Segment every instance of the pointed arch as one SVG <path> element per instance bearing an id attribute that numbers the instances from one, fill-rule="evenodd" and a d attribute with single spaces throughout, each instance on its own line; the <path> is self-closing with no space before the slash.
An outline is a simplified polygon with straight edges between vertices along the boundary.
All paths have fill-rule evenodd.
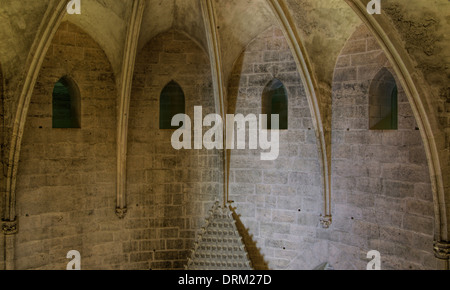
<path id="1" fill-rule="evenodd" d="M 16 184 L 22 138 L 26 121 L 32 93 L 43 62 L 55 34 L 58 29 L 63 18 L 66 14 L 66 9 L 67 1 L 61 0 L 52 5 L 49 5 L 44 16 L 29 53 L 23 73 L 22 81 L 18 87 L 17 95 L 18 101 L 17 109 L 11 138 L 6 185 L 6 201 L 4 215 L 4 223 L 3 230 L 9 237 L 7 240 L 8 247 L 5 253 L 6 270 L 14 270 L 14 235 L 17 231 L 16 208 Z"/>
<path id="2" fill-rule="evenodd" d="M 366 25 L 376 38 L 392 65 L 407 95 L 415 116 L 416 121 L 420 129 L 427 156 L 432 184 L 435 207 L 435 252 L 437 257 L 443 260 L 447 260 L 447 267 L 450 262 L 448 249 L 450 237 L 450 224 L 448 216 L 449 207 L 448 196 L 448 179 L 444 178 L 449 171 L 449 167 L 444 165 L 443 160 L 447 158 L 443 149 L 445 139 L 441 132 L 437 121 L 433 114 L 429 113 L 432 110 L 426 100 L 432 100 L 426 85 L 413 63 L 388 19 L 381 15 L 374 16 L 367 13 L 365 4 L 357 0 L 345 0 Z"/>
<path id="3" fill-rule="evenodd" d="M 272 129 L 271 116 L 274 115 L 279 115 L 279 130 L 288 130 L 288 98 L 287 91 L 283 83 L 279 79 L 275 78 L 268 83 L 265 88 L 263 92 L 262 99 L 262 114 L 267 116 L 267 129 Z"/>
<path id="4" fill-rule="evenodd" d="M 398 88 L 394 77 L 388 69 L 382 68 L 376 75 L 371 84 L 369 90 L 369 128 L 372 130 L 398 130 Z"/>
<path id="5" fill-rule="evenodd" d="M 55 210 L 61 212 L 69 212 L 78 211 L 86 205 L 81 205 L 76 201 L 89 199 L 90 188 L 94 188 L 98 182 L 111 185 L 107 194 L 112 203 L 111 189 L 114 184 L 116 142 L 115 135 L 117 120 L 117 89 L 115 85 L 113 70 L 107 57 L 98 44 L 85 31 L 66 21 L 59 26 L 38 75 L 35 87 L 32 92 L 21 144 L 20 160 L 17 174 L 16 201 L 16 212 L 18 228 L 15 249 L 20 249 L 28 246 L 28 239 L 22 239 L 31 226 L 26 222 L 27 217 L 43 214 L 49 214 Z M 69 94 L 69 98 L 62 100 L 70 104 L 73 97 L 78 96 L 78 104 L 82 104 L 82 129 L 53 129 L 53 113 L 55 86 L 64 94 Z M 35 267 L 33 259 L 29 260 L 31 264 L 23 263 L 28 254 L 18 250 L 14 256 L 15 267 L 19 269 Z M 49 171 L 27 171 L 26 166 L 45 166 L 46 160 L 52 160 L 53 165 L 49 166 Z M 37 232 L 49 240 L 61 237 L 64 233 L 60 235 L 37 228 Z M 74 176 L 94 176 L 98 170 L 102 172 L 104 179 L 77 180 Z M 78 43 L 79 38 L 85 41 L 80 48 L 85 54 L 69 54 Z M 27 181 L 29 174 L 39 174 L 39 180 L 32 188 L 28 187 L 32 184 Z M 36 151 L 37 155 L 31 157 L 25 153 L 35 146 L 49 149 Z M 35 212 L 33 203 L 45 202 L 46 206 Z M 60 186 L 67 186 L 63 191 L 68 195 L 52 194 Z M 62 200 L 66 200 L 71 199 L 66 206 L 59 207 Z M 89 159 L 84 156 L 100 147 Z M 84 159 L 80 162 L 66 162 L 67 158 L 77 160 Z M 105 166 L 97 167 L 100 159 L 105 161 Z M 66 41 L 61 42 L 61 35 L 67 35 Z M 70 243 L 77 243 L 78 237 L 72 238 Z M 44 192 L 39 192 L 39 188 L 48 187 Z M 77 186 L 83 183 L 83 191 Z M 37 198 L 30 202 L 29 196 Z M 26 213 L 23 209 L 29 207 Z M 79 219 L 76 224 L 82 224 Z M 70 109 L 65 112 L 71 114 Z M 95 207 L 91 203 L 88 207 Z M 57 169 L 59 163 L 62 167 Z"/>
<path id="6" fill-rule="evenodd" d="M 67 76 L 64 76 L 56 82 L 53 90 L 52 99 L 52 112 L 53 110 L 52 120 L 53 128 L 58 129 L 81 128 L 81 97 L 80 92 L 78 86 L 72 78 Z"/>
<path id="7" fill-rule="evenodd" d="M 15 210 L 15 195 L 16 181 L 20 152 L 21 143 L 32 93 L 44 59 L 63 18 L 66 14 L 66 1 L 61 0 L 54 6 L 49 6 L 43 19 L 40 27 L 30 51 L 27 61 L 27 65 L 24 74 L 23 82 L 20 86 L 18 106 L 13 128 L 9 161 L 8 165 L 6 207 L 5 216 L 5 220 L 11 222 L 15 222 L 16 215 Z"/>
<path id="8" fill-rule="evenodd" d="M 160 119 L 159 117 L 160 125 L 160 129 L 177 129 L 177 127 L 173 127 L 171 123 L 174 116 L 178 114 L 186 114 L 186 105 L 185 96 L 183 90 L 180 85 L 176 82 L 172 80 L 163 89 L 160 95 Z"/>

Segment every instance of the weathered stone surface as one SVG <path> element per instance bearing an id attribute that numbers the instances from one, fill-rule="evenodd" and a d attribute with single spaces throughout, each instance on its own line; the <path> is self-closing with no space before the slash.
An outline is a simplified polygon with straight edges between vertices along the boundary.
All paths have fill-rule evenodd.
<path id="1" fill-rule="evenodd" d="M 334 249 L 329 260 L 337 269 L 345 269 L 360 260 L 356 265 L 365 269 L 365 253 L 371 250 L 378 250 L 382 254 L 382 269 L 433 269 L 437 266 L 428 260 L 432 254 L 434 215 L 428 166 L 421 138 L 413 126 L 402 120 L 413 116 L 411 107 L 405 99 L 404 93 L 397 79 L 399 91 L 399 129 L 395 131 L 369 131 L 369 89 L 371 80 L 383 66 L 389 66 L 381 49 L 365 27 L 361 26 L 349 40 L 343 51 L 344 56 L 351 58 L 351 63 L 341 62 L 336 70 L 333 87 L 333 161 L 332 166 L 334 201 L 334 224 L 329 235 L 330 247 Z M 350 246 L 364 254 L 354 258 L 346 249 Z M 358 81 L 356 81 L 352 68 L 357 71 Z M 333 235 L 338 235 L 342 238 L 334 240 Z M 363 122 L 352 122 L 356 117 Z"/>
<path id="2" fill-rule="evenodd" d="M 113 269 L 113 261 L 121 263 L 122 252 L 112 245 L 114 239 L 113 231 L 122 229 L 115 224 L 113 206 L 114 202 L 115 182 L 116 91 L 110 63 L 98 45 L 85 33 L 71 24 L 63 23 L 56 35 L 37 81 L 32 99 L 22 145 L 23 149 L 19 167 L 17 187 L 17 206 L 19 226 L 21 230 L 17 235 L 17 247 L 27 250 L 16 250 L 16 269 L 65 269 L 67 251 L 78 249 L 86 259 L 82 261 L 85 268 L 97 268 Z M 80 90 L 82 102 L 82 129 L 52 129 L 52 93 L 54 84 L 62 77 L 68 75 L 74 79 Z M 42 258 L 32 258 L 39 253 L 46 253 Z M 85 55 L 85 48 L 91 53 Z M 111 264 L 101 263 L 109 260 Z M 100 251 L 93 251 L 94 247 Z"/>
<path id="3" fill-rule="evenodd" d="M 181 86 L 185 95 L 186 103 L 186 113 L 193 120 L 194 106 L 203 106 L 204 115 L 215 112 L 211 88 L 211 78 L 209 60 L 203 51 L 185 34 L 172 30 L 157 36 L 149 42 L 137 56 L 135 74 L 135 78 L 144 79 L 144 83 L 133 83 L 133 91 L 131 101 L 127 172 L 130 219 L 134 222 L 127 227 L 133 238 L 141 243 L 141 249 L 133 252 L 137 254 L 151 252 L 146 261 L 151 269 L 182 269 L 186 265 L 188 256 L 196 237 L 196 233 L 201 227 L 215 199 L 221 197 L 222 170 L 220 152 L 203 150 L 174 150 L 170 142 L 174 130 L 159 130 L 159 104 L 160 94 L 166 84 L 173 80 Z M 138 229 L 134 230 L 135 225 L 145 224 L 150 218 L 150 223 L 144 231 Z M 129 262 L 136 263 L 144 262 L 139 260 Z"/>
<path id="4" fill-rule="evenodd" d="M 262 94 L 266 85 L 274 78 L 278 78 L 285 86 L 288 92 L 289 106 L 289 130 L 280 132 L 280 156 L 276 161 L 264 162 L 260 160 L 260 149 L 253 152 L 235 150 L 231 152 L 230 173 L 234 178 L 230 179 L 230 199 L 234 201 L 237 213 L 241 215 L 244 226 L 248 228 L 249 234 L 256 243 L 255 252 L 262 256 L 270 269 L 312 269 L 311 263 L 318 265 L 324 261 L 317 257 L 311 256 L 308 251 L 312 250 L 317 240 L 313 238 L 308 239 L 309 235 L 315 232 L 318 225 L 321 211 L 321 181 L 317 156 L 318 152 L 308 104 L 302 84 L 283 34 L 276 28 L 271 28 L 254 40 L 242 54 L 234 69 L 228 97 L 228 114 L 260 114 L 262 109 Z M 305 230 L 294 230 L 296 226 L 303 226 Z M 239 90 L 232 88 L 239 83 Z M 292 253 L 298 251 L 299 255 Z"/>
<path id="5" fill-rule="evenodd" d="M 108 60 L 100 47 L 83 30 L 65 22 L 58 31 L 40 74 L 31 103 L 23 141 L 18 183 L 18 219 L 21 230 L 17 236 L 16 269 L 64 269 L 67 263 L 65 256 L 67 252 L 74 249 L 81 252 L 83 269 L 181 269 L 187 260 L 187 250 L 191 248 L 198 226 L 215 198 L 219 196 L 220 166 L 219 152 L 194 151 L 190 152 L 178 152 L 172 149 L 170 142 L 170 132 L 159 131 L 157 113 L 159 94 L 165 84 L 172 79 L 180 80 L 186 95 L 188 113 L 193 114 L 193 105 L 203 105 L 206 114 L 212 110 L 213 99 L 209 98 L 210 78 L 208 58 L 192 41 L 173 32 L 154 39 L 138 56 L 135 79 L 142 78 L 144 82 L 135 82 L 132 95 L 130 118 L 128 189 L 129 205 L 127 218 L 120 222 L 114 215 L 116 167 L 116 93 L 113 74 Z M 78 84 L 82 100 L 82 129 L 76 130 L 51 128 L 51 97 L 54 83 L 63 75 L 70 75 Z M 168 34 L 173 41 L 159 45 Z M 45 259 L 35 258 L 38 253 L 45 253 Z M 168 65 L 172 69 L 164 70 Z M 201 61 L 194 64 L 193 60 Z"/>
<path id="6" fill-rule="evenodd" d="M 20 269 L 63 269 L 67 263 L 65 255 L 69 249 L 81 249 L 84 269 L 180 269 L 184 267 L 195 236 L 215 198 L 222 196 L 223 152 L 175 152 L 170 146 L 170 133 L 158 130 L 158 100 L 162 87 L 173 78 L 179 79 L 192 106 L 200 104 L 215 112 L 206 36 L 198 1 L 164 1 L 145 11 L 133 84 L 127 180 L 129 205 L 127 218 L 121 221 L 115 215 L 117 96 L 116 80 L 120 77 L 131 1 L 105 1 L 83 1 L 83 15 L 65 16 L 80 27 L 64 22 L 55 36 L 46 56 L 31 98 L 20 155 L 17 189 L 17 209 L 19 232 L 14 246 L 16 267 Z M 292 14 L 318 86 L 319 105 L 326 131 L 333 124 L 332 177 L 333 227 L 329 232 L 317 228 L 322 208 L 322 183 L 313 124 L 307 99 L 282 30 L 274 29 L 261 33 L 277 21 L 265 1 L 215 1 L 225 80 L 229 80 L 230 109 L 244 113 L 260 113 L 260 95 L 265 85 L 273 76 L 283 79 L 290 96 L 290 131 L 283 135 L 279 161 L 262 163 L 256 158 L 260 152 L 240 151 L 231 156 L 230 193 L 255 244 L 249 247 L 249 253 L 264 255 L 257 267 L 265 268 L 265 258 L 273 269 L 306 269 L 328 260 L 338 269 L 364 269 L 367 263 L 366 254 L 369 249 L 380 249 L 384 269 L 434 269 L 437 265 L 433 252 L 433 197 L 421 133 L 405 92 L 399 87 L 399 130 L 395 132 L 372 132 L 367 130 L 367 98 L 372 77 L 383 67 L 390 65 L 370 31 L 360 26 L 342 49 L 351 31 L 362 22 L 343 0 L 286 0 L 286 11 Z M 433 129 L 423 133 L 437 143 L 445 193 L 449 189 L 448 150 L 450 142 L 450 90 L 448 86 L 448 36 L 447 1 L 404 1 L 389 1 L 383 5 L 383 30 L 401 43 L 400 57 L 410 62 L 420 97 Z M 0 8 L 0 69 L 1 165 L 5 174 L 23 74 L 27 69 L 27 59 L 35 54 L 30 49 L 46 10 L 53 11 L 55 1 L 11 1 Z M 81 130 L 51 130 L 51 94 L 54 83 L 65 73 L 77 80 L 83 99 L 83 125 Z M 5 268 L 5 239 L 0 238 L 0 270 Z M 171 32 L 155 37 L 170 27 L 187 32 L 195 41 L 183 33 Z M 5 196 L 0 196 L 0 216 L 4 218 Z M 440 245 L 437 251 L 448 256 L 448 245 Z M 4 177 L 0 182 L 0 195 L 6 191 Z M 14 233 L 13 224 L 6 223 L 6 232 Z"/>

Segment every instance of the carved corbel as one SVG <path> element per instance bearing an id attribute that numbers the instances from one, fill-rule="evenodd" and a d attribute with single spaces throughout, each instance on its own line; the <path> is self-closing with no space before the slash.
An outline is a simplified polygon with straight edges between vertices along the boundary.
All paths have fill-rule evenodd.
<path id="1" fill-rule="evenodd" d="M 327 229 L 329 229 L 332 223 L 332 216 L 330 215 L 326 215 L 328 216 L 322 216 L 320 220 L 320 222 L 322 226 L 322 228 Z"/>
<path id="2" fill-rule="evenodd" d="M 119 219 L 123 219 L 125 218 L 128 211 L 129 210 L 125 207 L 126 208 L 116 208 L 116 215 L 117 215 Z"/>
<path id="3" fill-rule="evenodd" d="M 434 242 L 434 250 L 436 258 L 443 260 L 450 260 L 450 242 L 444 241 Z"/>
<path id="4" fill-rule="evenodd" d="M 18 220 L 10 221 L 3 220 L 1 226 L 2 231 L 4 235 L 8 236 L 17 234 L 18 230 L 17 221 Z"/>

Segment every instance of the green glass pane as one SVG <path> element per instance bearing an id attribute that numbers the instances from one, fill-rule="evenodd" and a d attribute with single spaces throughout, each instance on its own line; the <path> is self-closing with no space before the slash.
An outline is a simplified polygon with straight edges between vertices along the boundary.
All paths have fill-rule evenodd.
<path id="1" fill-rule="evenodd" d="M 177 129 L 180 127 L 178 126 L 173 127 L 171 124 L 173 117 L 178 114 L 185 114 L 185 98 L 184 93 L 180 86 L 175 82 L 172 81 L 164 88 L 161 94 L 160 99 L 160 129 Z"/>
<path id="2" fill-rule="evenodd" d="M 390 71 L 385 68 L 383 68 L 375 77 L 371 85 L 369 95 L 369 102 L 370 106 L 369 110 L 370 114 L 370 130 L 398 130 L 398 90 L 395 79 Z"/>
<path id="3" fill-rule="evenodd" d="M 69 82 L 62 78 L 55 84 L 52 97 L 53 97 L 53 128 L 79 128 L 79 122 L 77 112 L 78 108 L 75 104 L 74 98 L 78 97 L 73 95 L 74 89 L 70 87 Z"/>
<path id="4" fill-rule="evenodd" d="M 268 123 L 266 128 L 270 130 L 272 128 L 271 121 L 271 115 L 279 115 L 279 130 L 288 130 L 288 100 L 286 88 L 284 86 L 279 80 L 275 79 L 268 84 L 265 89 L 263 95 L 263 114 L 267 115 Z"/>

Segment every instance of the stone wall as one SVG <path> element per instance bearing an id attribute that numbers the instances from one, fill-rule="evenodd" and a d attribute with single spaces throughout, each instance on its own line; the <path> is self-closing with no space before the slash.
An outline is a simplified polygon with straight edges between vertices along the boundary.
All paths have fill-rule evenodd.
<path id="1" fill-rule="evenodd" d="M 319 222 L 323 207 L 323 198 L 321 186 L 321 176 L 315 135 L 307 99 L 295 62 L 281 30 L 272 27 L 252 41 L 236 62 L 229 86 L 228 114 L 262 114 L 262 95 L 265 87 L 274 78 L 278 78 L 288 90 L 289 110 L 289 129 L 280 133 L 280 157 L 274 161 L 260 161 L 260 154 L 264 151 L 232 150 L 230 156 L 230 199 L 234 201 L 234 206 L 246 230 L 244 234 L 253 262 L 258 269 L 311 269 L 326 261 L 326 242 L 319 241 L 315 236 L 321 231 Z"/>
<path id="2" fill-rule="evenodd" d="M 194 106 L 203 106 L 203 115 L 215 113 L 211 79 L 210 63 L 207 55 L 199 46 L 183 33 L 175 31 L 169 31 L 156 37 L 147 44 L 137 57 L 132 93 L 130 115 L 127 174 L 128 179 L 129 214 L 125 229 L 130 240 L 123 243 L 124 251 L 130 255 L 130 268 L 163 269 L 182 269 L 187 263 L 187 258 L 193 248 L 197 230 L 201 229 L 216 199 L 222 200 L 223 179 L 222 154 L 216 151 L 198 150 L 184 150 L 176 151 L 171 144 L 171 137 L 175 130 L 159 130 L 159 104 L 161 91 L 172 80 L 180 85 L 185 95 L 186 103 L 186 113 L 194 123 Z"/>
<path id="3" fill-rule="evenodd" d="M 124 220 L 119 220 L 114 212 L 116 200 L 116 165 L 117 97 L 112 70 L 104 52 L 88 35 L 72 24 L 63 23 L 57 33 L 45 60 L 33 94 L 24 135 L 18 178 L 17 201 L 19 232 L 16 241 L 16 269 L 65 269 L 68 262 L 66 255 L 69 250 L 79 250 L 82 257 L 82 269 L 180 269 L 184 267 L 196 236 L 215 200 L 222 198 L 222 152 L 201 150 L 175 151 L 170 143 L 173 130 L 159 130 L 159 94 L 169 81 L 176 80 L 182 87 L 186 96 L 187 112 L 193 120 L 194 106 L 203 106 L 205 115 L 214 111 L 209 60 L 204 51 L 182 33 L 172 31 L 156 37 L 138 55 L 131 100 L 127 171 L 129 212 Z M 82 114 L 81 129 L 52 129 L 52 98 L 53 86 L 61 77 L 68 75 L 78 84 L 82 101 Z"/>
<path id="4" fill-rule="evenodd" d="M 369 130 L 369 90 L 371 82 L 378 72 L 385 67 L 395 75 L 384 53 L 365 26 L 361 26 L 351 37 L 338 58 L 334 77 L 333 92 L 332 186 L 334 223 L 330 232 L 324 232 L 322 238 L 330 240 L 330 261 L 336 269 L 365 269 L 369 260 L 365 257 L 370 250 L 377 250 L 382 254 L 382 269 L 436 269 L 436 260 L 433 255 L 433 235 L 434 219 L 432 191 L 424 147 L 410 105 L 398 79 L 399 125 L 398 130 L 388 131 Z"/>
<path id="5" fill-rule="evenodd" d="M 116 153 L 116 135 L 117 127 L 116 118 L 117 96 L 112 69 L 103 51 L 90 37 L 77 27 L 66 22 L 61 24 L 49 49 L 33 92 L 23 139 L 17 181 L 17 211 L 19 230 L 16 239 L 15 257 L 17 269 L 65 269 L 68 262 L 66 255 L 71 250 L 78 250 L 82 254 L 82 269 L 114 269 L 112 263 L 122 252 L 120 241 L 122 237 L 114 211 L 115 197 Z M 63 76 L 69 76 L 77 83 L 81 96 L 82 113 L 81 129 L 52 129 L 52 94 L 55 83 Z"/>

